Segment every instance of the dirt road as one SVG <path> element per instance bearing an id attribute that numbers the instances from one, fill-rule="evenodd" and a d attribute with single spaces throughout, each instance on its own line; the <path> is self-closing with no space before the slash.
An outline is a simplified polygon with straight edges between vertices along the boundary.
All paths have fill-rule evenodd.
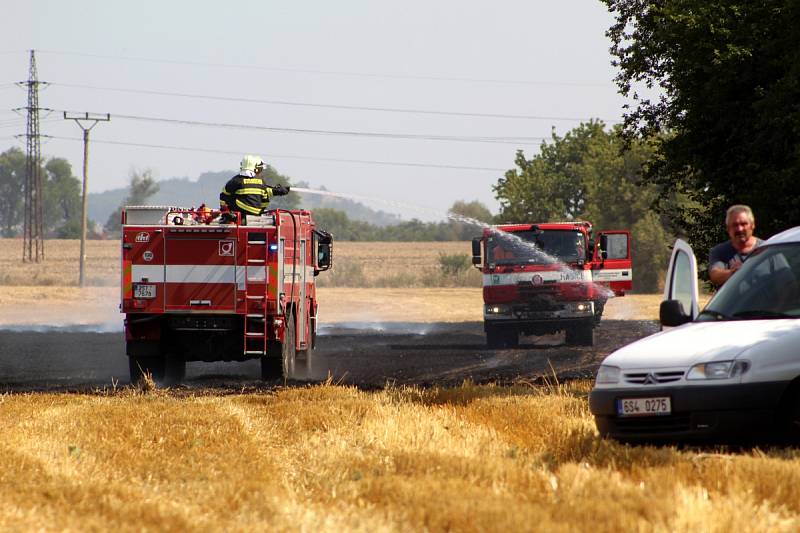
<path id="1" fill-rule="evenodd" d="M 383 386 L 387 383 L 406 384 L 457 384 L 468 378 L 479 382 L 521 379 L 532 380 L 557 373 L 560 377 L 591 376 L 604 356 L 616 348 L 656 331 L 657 323 L 647 320 L 606 320 L 596 331 L 596 345 L 590 349 L 564 346 L 563 335 L 524 338 L 519 349 L 494 350 L 486 349 L 481 322 L 431 323 L 393 322 L 343 323 L 323 325 L 311 363 L 311 373 L 299 370 L 296 380 L 322 380 L 330 376 L 337 381 L 370 388 Z M 128 384 L 128 374 L 123 335 L 119 332 L 96 332 L 85 326 L 57 328 L 41 326 L 33 330 L 0 330 L 0 391 L 55 390 L 87 389 Z M 240 363 L 188 363 L 184 386 L 192 388 L 217 388 L 234 390 L 264 386 L 259 380 L 259 365 L 256 360 Z"/>

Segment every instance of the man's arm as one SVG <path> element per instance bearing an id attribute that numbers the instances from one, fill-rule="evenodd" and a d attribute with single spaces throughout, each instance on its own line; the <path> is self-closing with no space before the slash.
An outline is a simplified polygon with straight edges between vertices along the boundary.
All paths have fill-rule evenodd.
<path id="1" fill-rule="evenodd" d="M 722 267 L 717 266 L 709 269 L 709 277 L 712 282 L 718 287 L 724 284 L 735 272 L 738 268 L 738 266 L 735 268 L 729 269 Z"/>
<path id="2" fill-rule="evenodd" d="M 720 287 L 738 270 L 742 263 L 736 256 L 726 263 L 720 253 L 719 247 L 715 247 L 710 251 L 709 258 L 709 278 L 716 287 Z"/>

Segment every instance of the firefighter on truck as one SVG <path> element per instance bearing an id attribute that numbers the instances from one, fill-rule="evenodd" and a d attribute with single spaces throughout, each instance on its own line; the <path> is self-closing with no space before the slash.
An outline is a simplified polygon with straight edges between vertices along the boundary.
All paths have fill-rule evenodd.
<path id="1" fill-rule="evenodd" d="M 246 220 L 245 215 L 260 216 L 266 209 L 272 196 L 281 196 L 289 194 L 290 187 L 279 184 L 271 186 L 264 183 L 262 176 L 265 164 L 261 157 L 254 155 L 245 155 L 241 161 L 239 173 L 228 181 L 223 188 L 219 196 L 222 215 L 220 219 L 222 223 L 232 222 L 236 220 L 235 212 L 241 213 L 243 224 Z"/>
<path id="2" fill-rule="evenodd" d="M 567 345 L 594 345 L 593 328 L 599 323 L 606 300 L 610 297 L 623 295 L 632 288 L 632 274 L 630 250 L 630 235 L 628 231 L 602 231 L 595 242 L 591 222 L 572 222 L 537 224 L 510 224 L 486 228 L 482 236 L 472 240 L 473 264 L 483 273 L 484 325 L 488 347 L 517 347 L 520 335 L 543 335 L 564 331 Z"/>

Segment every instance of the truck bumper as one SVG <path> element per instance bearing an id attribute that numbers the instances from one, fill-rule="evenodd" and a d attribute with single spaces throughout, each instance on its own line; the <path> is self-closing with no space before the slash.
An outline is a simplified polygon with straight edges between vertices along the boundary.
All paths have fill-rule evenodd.
<path id="1" fill-rule="evenodd" d="M 538 310 L 524 304 L 484 304 L 484 319 L 499 325 L 503 323 L 535 323 L 551 321 L 579 320 L 593 317 L 595 309 L 593 301 L 577 301 L 575 302 L 565 302 L 554 309 Z"/>
<path id="2" fill-rule="evenodd" d="M 592 390 L 589 397 L 589 406 L 601 435 L 625 441 L 662 441 L 706 440 L 736 438 L 753 439 L 770 434 L 775 428 L 782 397 L 790 382 L 772 382 L 766 383 L 725 385 L 600 389 Z M 672 414 L 659 416 L 619 417 L 617 411 L 618 400 L 622 399 L 664 396 L 670 398 Z"/>

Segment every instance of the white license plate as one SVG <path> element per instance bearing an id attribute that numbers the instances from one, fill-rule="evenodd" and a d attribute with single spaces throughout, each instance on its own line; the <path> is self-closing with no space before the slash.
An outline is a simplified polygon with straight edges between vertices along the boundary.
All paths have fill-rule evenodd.
<path id="1" fill-rule="evenodd" d="M 671 414 L 671 403 L 669 397 L 655 397 L 651 398 L 630 398 L 617 400 L 617 412 L 619 416 L 650 416 L 667 415 Z"/>
<path id="2" fill-rule="evenodd" d="M 134 298 L 147 299 L 156 297 L 156 285 L 140 284 L 136 284 L 133 288 L 133 292 Z"/>

